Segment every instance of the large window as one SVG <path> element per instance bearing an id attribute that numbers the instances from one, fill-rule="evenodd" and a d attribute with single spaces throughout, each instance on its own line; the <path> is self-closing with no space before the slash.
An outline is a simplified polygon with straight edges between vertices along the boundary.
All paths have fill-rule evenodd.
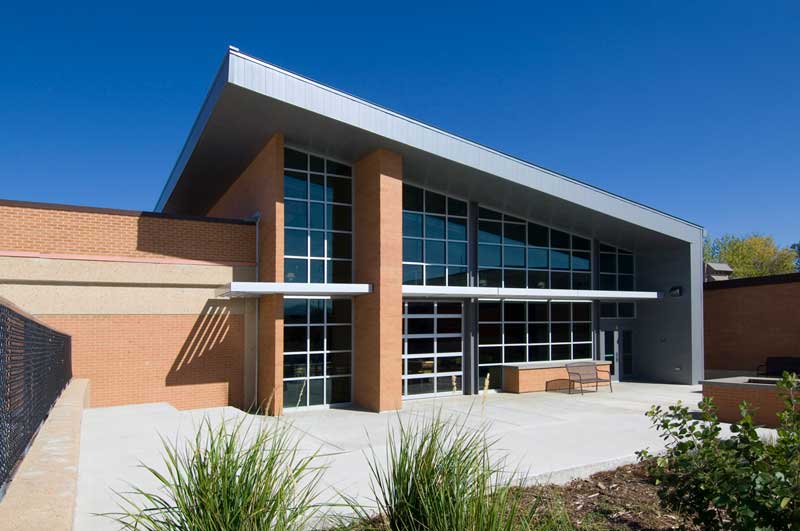
<path id="1" fill-rule="evenodd" d="M 351 402 L 352 349 L 352 308 L 350 299 L 314 299 L 284 298 L 284 366 L 283 399 L 286 408 Z"/>
<path id="2" fill-rule="evenodd" d="M 468 286 L 468 233 L 467 226 L 468 204 L 464 201 L 405 184 L 403 188 L 403 283 L 413 285 Z"/>
<path id="3" fill-rule="evenodd" d="M 443 301 L 403 301 L 403 395 L 407 397 L 423 395 L 460 393 L 462 388 L 463 337 L 462 324 L 462 303 Z"/>
<path id="4" fill-rule="evenodd" d="M 599 250 L 599 290 L 608 290 L 631 291 L 635 290 L 635 265 L 634 256 L 632 252 L 600 243 Z M 635 302 L 605 302 L 600 304 L 600 318 L 635 318 L 636 310 Z"/>
<path id="5" fill-rule="evenodd" d="M 479 375 L 479 387 L 483 387 L 487 373 L 490 378 L 489 384 L 491 388 L 499 388 L 502 384 L 502 364 L 511 363 L 592 359 L 593 355 L 592 330 L 592 302 L 587 302 L 479 301 L 478 355 Z"/>
<path id="6" fill-rule="evenodd" d="M 352 283 L 352 256 L 353 251 L 352 230 L 352 171 L 350 166 L 295 150 L 286 148 L 284 152 L 284 257 L 284 278 L 286 282 L 309 283 Z"/>
<path id="7" fill-rule="evenodd" d="M 592 289 L 592 255 L 591 240 L 480 207 L 478 225 L 478 286 L 515 288 Z"/>

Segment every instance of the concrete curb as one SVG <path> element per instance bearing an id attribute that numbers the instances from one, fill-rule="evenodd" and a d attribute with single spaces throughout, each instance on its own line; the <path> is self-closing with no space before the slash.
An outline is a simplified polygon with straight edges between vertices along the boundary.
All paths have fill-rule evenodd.
<path id="1" fill-rule="evenodd" d="M 76 495 L 80 437 L 82 413 L 89 401 L 89 379 L 72 379 L 54 405 L 13 477 L 3 498 L 0 502 L 0 528 L 4 531 L 42 530 L 55 531 L 68 531 L 72 529 Z"/>

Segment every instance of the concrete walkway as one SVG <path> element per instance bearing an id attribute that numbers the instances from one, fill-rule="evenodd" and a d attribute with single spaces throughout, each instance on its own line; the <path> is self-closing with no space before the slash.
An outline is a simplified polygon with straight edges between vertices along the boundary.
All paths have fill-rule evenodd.
<path id="1" fill-rule="evenodd" d="M 561 482 L 634 461 L 636 451 L 645 448 L 656 450 L 662 448 L 662 442 L 643 413 L 653 404 L 669 405 L 680 400 L 694 407 L 701 398 L 700 387 L 633 383 L 615 384 L 613 395 L 606 390 L 581 396 L 558 393 L 492 394 L 482 397 L 461 397 L 408 401 L 401 412 L 377 414 L 347 409 L 337 409 L 291 412 L 281 419 L 255 417 L 258 422 L 289 422 L 300 438 L 303 451 L 322 453 L 321 461 L 328 466 L 324 479 L 326 495 L 333 497 L 339 492 L 362 499 L 369 494 L 369 474 L 365 456 L 373 447 L 378 455 L 383 456 L 388 432 L 400 423 L 428 418 L 438 410 L 463 422 L 471 428 L 487 424 L 489 436 L 496 440 L 495 452 L 508 454 L 508 464 L 526 473 L 528 481 Z M 240 418 L 244 413 L 232 408 L 178 411 L 165 403 L 85 410 L 83 422 L 75 529 L 86 530 L 117 529 L 113 521 L 92 515 L 117 510 L 113 490 L 124 491 L 129 483 L 145 488 L 156 488 L 152 476 L 135 466 L 141 461 L 162 470 L 160 435 L 169 439 L 191 436 L 204 414 L 215 422 Z"/>

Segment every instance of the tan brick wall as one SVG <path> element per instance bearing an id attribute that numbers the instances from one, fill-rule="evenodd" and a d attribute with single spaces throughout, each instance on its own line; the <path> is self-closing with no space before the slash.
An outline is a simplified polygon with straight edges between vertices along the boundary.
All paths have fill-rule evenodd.
<path id="1" fill-rule="evenodd" d="M 0 293 L 14 300 L 46 322 L 72 336 L 73 376 L 92 380 L 91 406 L 106 406 L 163 401 L 183 409 L 230 405 L 243 406 L 243 364 L 247 347 L 245 339 L 245 316 L 240 302 L 215 300 L 215 287 L 240 275 L 249 276 L 248 267 L 234 267 L 230 264 L 255 264 L 255 225 L 243 223 L 179 219 L 127 211 L 5 201 L 0 201 L 0 253 L 4 267 L 0 274 Z"/>
<path id="2" fill-rule="evenodd" d="M 402 158 L 397 154 L 384 150 L 377 150 L 356 163 L 355 174 L 354 232 L 355 246 L 354 282 L 372 284 L 372 293 L 354 298 L 354 403 L 371 411 L 384 411 L 402 408 L 402 179 L 403 175 Z"/>
<path id="3" fill-rule="evenodd" d="M 509 367 L 504 367 L 503 384 L 504 391 L 515 393 L 520 393 L 561 390 L 569 389 L 570 385 L 566 368 L 562 367 L 526 369 L 516 369 Z M 607 378 L 611 366 L 599 366 L 597 370 L 601 378 Z M 583 390 L 594 390 L 594 384 L 586 384 Z M 598 386 L 608 386 L 608 383 L 599 383 Z M 575 385 L 574 389 L 579 390 L 580 386 Z"/>
<path id="4" fill-rule="evenodd" d="M 709 289 L 704 291 L 705 368 L 709 370 L 736 370 L 751 373 L 770 356 L 800 356 L 800 313 L 798 305 L 800 298 L 800 282 L 721 289 Z"/>
<path id="5" fill-rule="evenodd" d="M 256 212 L 260 213 L 259 226 L 260 263 L 259 280 L 265 282 L 283 282 L 284 232 L 283 173 L 284 160 L 283 155 L 284 140 L 282 134 L 276 134 L 269 139 L 257 156 L 210 210 L 208 214 L 213 216 L 236 217 L 252 216 Z M 279 295 L 261 296 L 259 303 L 259 334 L 258 401 L 260 405 L 267 405 L 269 414 L 281 415 L 283 406 L 283 297 Z"/>
<path id="6" fill-rule="evenodd" d="M 96 407 L 155 402 L 167 402 L 180 409 L 233 405 L 242 408 L 244 329 L 244 316 L 231 314 L 224 302 L 210 304 L 205 315 L 38 315 L 40 319 L 72 336 L 73 366 L 74 377 L 91 379 L 91 406 Z"/>
<path id="7" fill-rule="evenodd" d="M 740 420 L 740 404 L 746 400 L 753 408 L 751 414 L 755 423 L 769 427 L 776 427 L 778 422 L 776 414 L 784 409 L 784 403 L 777 390 L 758 387 L 740 387 L 725 385 L 718 385 L 703 383 L 703 398 L 711 397 L 717 409 L 720 420 L 731 423 Z"/>
<path id="8" fill-rule="evenodd" d="M 169 258 L 226 263 L 253 263 L 255 259 L 255 225 L 168 218 L 134 212 L 2 201 L 0 207 L 0 253 L 7 251 L 43 254 L 68 254 L 149 259 Z"/>

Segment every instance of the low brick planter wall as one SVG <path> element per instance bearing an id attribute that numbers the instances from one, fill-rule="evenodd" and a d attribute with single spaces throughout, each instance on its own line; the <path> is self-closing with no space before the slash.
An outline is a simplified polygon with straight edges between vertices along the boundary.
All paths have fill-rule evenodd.
<path id="1" fill-rule="evenodd" d="M 772 428 L 777 427 L 778 421 L 777 414 L 784 409 L 784 403 L 776 384 L 778 378 L 752 377 L 743 376 L 701 381 L 703 397 L 711 397 L 717 409 L 719 419 L 724 422 L 732 423 L 741 419 L 739 407 L 743 401 L 747 401 L 752 407 L 751 414 L 755 423 Z"/>
<path id="2" fill-rule="evenodd" d="M 521 393 L 547 391 L 558 391 L 569 390 L 570 384 L 566 367 L 568 363 L 556 362 L 543 362 L 512 365 L 504 365 L 503 370 L 503 391 L 514 393 Z M 598 361 L 597 366 L 601 378 L 607 378 L 610 370 L 610 362 Z M 594 389 L 594 384 L 584 384 L 584 390 Z M 608 386 L 607 382 L 597 384 L 601 386 Z M 573 383 L 575 390 L 579 387 Z"/>

